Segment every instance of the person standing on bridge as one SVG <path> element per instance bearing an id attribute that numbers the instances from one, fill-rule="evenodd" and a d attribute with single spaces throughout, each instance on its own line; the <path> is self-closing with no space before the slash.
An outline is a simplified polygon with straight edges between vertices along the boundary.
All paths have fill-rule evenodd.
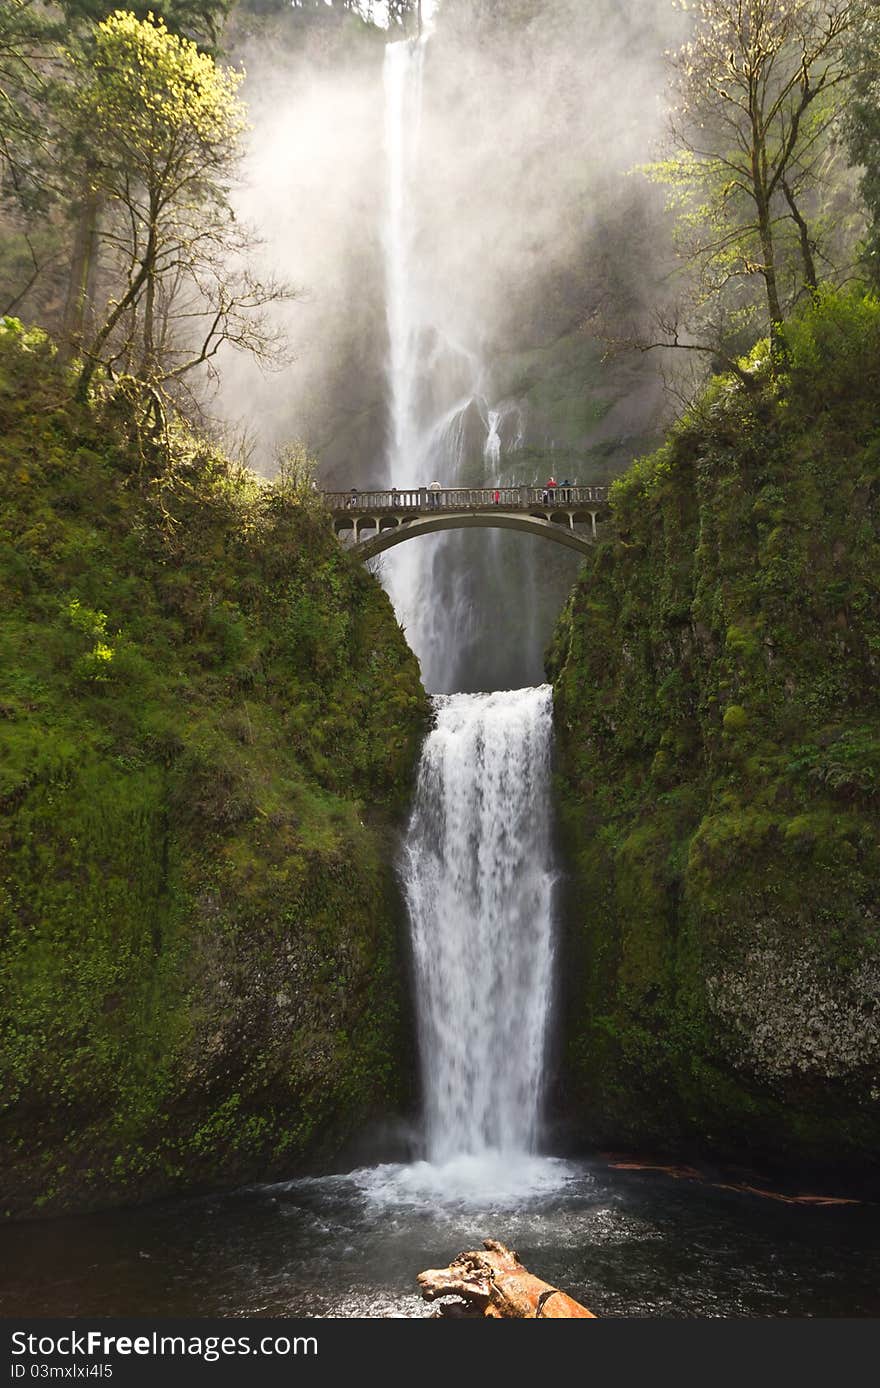
<path id="1" fill-rule="evenodd" d="M 429 505 L 435 509 L 439 502 L 439 494 L 441 490 L 441 485 L 437 479 L 431 482 L 429 489 L 430 494 L 429 499 Z"/>
<path id="2" fill-rule="evenodd" d="M 353 508 L 357 506 L 358 500 L 358 489 L 352 486 L 348 503 L 349 508 Z"/>

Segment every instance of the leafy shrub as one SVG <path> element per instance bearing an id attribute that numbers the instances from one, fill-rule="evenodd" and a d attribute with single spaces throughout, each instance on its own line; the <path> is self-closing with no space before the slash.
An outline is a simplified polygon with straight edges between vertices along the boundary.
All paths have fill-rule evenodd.
<path id="1" fill-rule="evenodd" d="M 787 354 L 789 375 L 798 395 L 814 410 L 817 402 L 852 394 L 863 398 L 869 382 L 877 382 L 880 371 L 880 300 L 874 295 L 824 286 L 810 303 L 786 324 L 783 333 Z"/>

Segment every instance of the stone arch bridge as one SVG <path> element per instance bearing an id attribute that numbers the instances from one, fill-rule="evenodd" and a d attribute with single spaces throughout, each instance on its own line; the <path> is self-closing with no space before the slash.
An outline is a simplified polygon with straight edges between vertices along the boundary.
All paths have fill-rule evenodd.
<path id="1" fill-rule="evenodd" d="M 587 554 L 598 536 L 598 525 L 607 507 L 607 488 L 575 486 L 552 488 L 520 486 L 516 487 L 390 489 L 381 491 L 324 492 L 323 500 L 332 515 L 335 532 L 341 539 L 348 534 L 353 542 L 348 551 L 365 560 L 417 536 L 448 529 L 479 528 L 515 529 L 533 534 Z"/>

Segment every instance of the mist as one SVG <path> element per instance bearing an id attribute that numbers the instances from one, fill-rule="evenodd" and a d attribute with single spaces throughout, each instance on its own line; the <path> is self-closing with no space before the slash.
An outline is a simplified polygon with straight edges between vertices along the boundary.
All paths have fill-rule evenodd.
<path id="1" fill-rule="evenodd" d="M 638 300 L 651 289 L 661 231 L 656 196 L 643 179 L 628 172 L 652 154 L 662 124 L 663 56 L 680 23 L 667 0 L 623 5 L 554 0 L 542 4 L 481 6 L 449 0 L 439 6 L 427 52 L 420 149 L 418 290 L 426 315 L 446 338 L 490 363 L 490 394 L 516 386 L 517 354 L 540 349 L 585 324 L 614 277 Z M 382 74 L 385 34 L 351 23 L 294 30 L 267 44 L 264 31 L 238 41 L 252 130 L 237 207 L 262 237 L 265 262 L 296 285 L 300 296 L 282 311 L 292 361 L 283 371 L 264 375 L 246 360 L 227 358 L 218 406 L 225 419 L 248 422 L 255 436 L 257 467 L 270 472 L 276 443 L 301 438 L 315 452 L 328 482 L 384 480 L 387 412 L 384 372 L 388 351 L 382 242 L 386 200 Z M 639 428 L 658 400 L 649 388 L 647 399 L 617 421 L 620 432 Z M 540 421 L 542 443 L 552 440 L 552 421 Z"/>
<path id="2" fill-rule="evenodd" d="M 387 33 L 348 14 L 301 26 L 277 24 L 239 40 L 253 130 L 237 206 L 262 239 L 265 264 L 297 285 L 299 296 L 281 311 L 292 358 L 283 370 L 266 375 L 247 360 L 226 358 L 218 404 L 223 418 L 247 430 L 253 466 L 271 476 L 279 445 L 301 440 L 317 460 L 320 485 L 335 488 L 425 484 L 436 474 L 445 485 L 488 481 L 534 482 L 551 470 L 585 483 L 608 480 L 653 441 L 665 404 L 655 360 L 606 361 L 589 325 L 599 310 L 639 313 L 671 258 L 658 194 L 634 168 L 654 156 L 663 124 L 664 52 L 675 41 L 682 22 L 667 0 L 621 4 L 549 0 L 535 4 L 446 0 L 438 5 L 421 51 L 418 101 L 406 109 L 405 229 L 390 229 Z M 520 537 L 486 533 L 436 536 L 387 555 L 383 575 L 432 690 L 490 688 L 537 682 L 553 620 L 576 573 L 577 560 Z M 403 423 L 388 323 L 395 276 L 406 299 L 403 347 L 411 397 Z"/>

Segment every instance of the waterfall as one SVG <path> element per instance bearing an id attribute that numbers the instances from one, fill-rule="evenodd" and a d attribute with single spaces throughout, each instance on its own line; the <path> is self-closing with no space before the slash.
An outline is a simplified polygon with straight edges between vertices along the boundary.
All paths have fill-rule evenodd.
<path id="1" fill-rule="evenodd" d="M 459 1197 L 465 1187 L 497 1195 L 560 1179 L 557 1168 L 536 1156 L 551 988 L 554 873 L 550 819 L 549 775 L 552 723 L 550 689 L 544 686 L 497 693 L 435 693 L 435 724 L 425 743 L 401 866 L 413 945 L 427 1163 L 368 1178 L 373 1192 L 389 1186 Z M 444 283 L 431 253 L 432 227 L 424 209 L 421 140 L 431 38 L 426 30 L 419 39 L 388 45 L 384 67 L 387 188 L 384 239 L 387 295 L 389 432 L 386 478 L 392 486 L 475 484 L 503 480 L 506 450 L 524 446 L 524 407 L 515 399 L 489 404 L 486 365 L 466 330 L 462 296 Z M 535 618 L 517 580 L 505 585 L 501 537 L 489 532 L 426 536 L 383 555 L 382 575 L 430 691 L 493 687 L 499 658 L 540 669 L 540 655 L 523 651 Z M 510 623 L 512 605 L 518 638 L 507 652 L 492 644 L 502 607 Z M 520 574 L 531 576 L 533 564 L 517 558 Z"/>
<path id="2" fill-rule="evenodd" d="M 471 353 L 453 341 L 442 325 L 423 245 L 424 231 L 419 218 L 419 164 L 425 58 L 430 35 L 428 29 L 417 39 L 387 45 L 384 70 L 387 185 L 384 248 L 387 304 L 389 424 L 388 475 L 390 484 L 403 488 L 428 484 L 436 475 L 447 487 L 459 479 L 466 446 L 463 419 L 479 368 Z M 421 664 L 424 681 L 429 689 L 449 687 L 444 681 L 454 662 L 454 632 L 468 615 L 462 608 L 462 588 L 446 564 L 437 575 L 434 561 L 446 548 L 446 537 L 438 536 L 417 546 L 404 546 L 383 562 L 383 575 L 395 608 Z"/>
<path id="3" fill-rule="evenodd" d="M 551 975 L 553 868 L 550 831 L 549 764 L 552 727 L 550 690 L 545 687 L 492 694 L 440 694 L 435 701 L 436 723 L 424 746 L 402 867 L 414 952 L 428 1158 L 439 1167 L 461 1157 L 524 1157 L 536 1148 Z M 476 480 L 501 478 L 505 442 L 522 443 L 523 414 L 515 401 L 489 407 L 480 356 L 462 340 L 455 299 L 431 279 L 430 233 L 420 217 L 420 135 L 428 37 L 421 39 L 388 45 L 385 63 L 385 133 L 388 180 L 385 235 L 390 429 L 388 471 L 391 485 L 458 484 L 475 468 Z M 474 594 L 482 583 L 480 566 L 462 561 L 469 537 L 439 534 L 392 551 L 383 562 L 383 576 L 430 690 L 460 688 L 462 657 L 480 638 Z M 479 551 L 482 565 L 493 563 L 497 536 Z"/>
<path id="4" fill-rule="evenodd" d="M 509 436 L 510 445 L 515 449 L 521 448 L 525 441 L 524 423 L 522 406 L 517 401 L 505 401 L 496 407 L 487 409 L 487 434 L 483 451 L 483 455 L 487 470 L 487 481 L 503 483 L 517 480 L 505 478 L 502 464 L 502 457 L 505 445 L 504 433 Z"/>
<path id="5" fill-rule="evenodd" d="M 429 484 L 435 477 L 445 486 L 463 485 L 470 467 L 478 471 L 468 480 L 479 485 L 490 427 L 488 406 L 484 397 L 485 368 L 478 352 L 465 341 L 455 295 L 433 277 L 431 234 L 421 212 L 421 128 L 426 57 L 431 42 L 428 25 L 420 38 L 387 45 L 384 70 L 385 116 L 385 152 L 387 164 L 386 214 L 383 239 L 387 303 L 389 432 L 387 474 L 389 484 L 403 488 Z M 382 562 L 383 577 L 409 641 L 420 661 L 424 683 L 431 690 L 455 689 L 460 685 L 462 649 L 474 639 L 473 582 L 460 562 L 461 536 L 437 535 L 392 552 Z"/>
<path id="6" fill-rule="evenodd" d="M 532 482 L 534 463 L 526 462 L 527 406 L 522 398 L 493 399 L 495 368 L 471 312 L 468 273 L 478 279 L 479 264 L 463 275 L 438 244 L 431 213 L 438 115 L 432 106 L 431 63 L 435 41 L 427 27 L 420 38 L 387 45 L 384 69 L 384 133 L 387 183 L 382 239 L 386 288 L 388 430 L 385 471 L 387 485 L 406 488 L 438 480 L 444 486 Z M 573 578 L 578 561 L 572 556 L 542 552 L 538 541 L 494 530 L 445 532 L 391 550 L 379 560 L 382 578 L 421 667 L 424 685 L 434 693 L 502 687 L 539 680 L 551 620 Z"/>
<path id="7" fill-rule="evenodd" d="M 418 159 L 422 104 L 425 39 L 405 41 L 387 45 L 385 60 L 385 136 L 388 177 L 385 253 L 387 313 L 389 348 L 388 374 L 392 439 L 390 453 L 392 484 L 412 486 L 412 479 L 401 476 L 401 470 L 411 465 L 418 449 L 417 394 L 420 361 L 419 350 L 420 310 L 414 287 L 414 272 L 417 255 L 417 220 L 409 188 Z"/>
<path id="8" fill-rule="evenodd" d="M 403 877 L 413 940 L 428 1157 L 441 1164 L 459 1155 L 524 1155 L 534 1150 L 537 1139 L 551 982 L 554 871 L 550 825 L 549 775 L 552 723 L 550 687 L 476 695 L 455 694 L 436 698 L 436 724 L 425 743 L 403 861 Z"/>

